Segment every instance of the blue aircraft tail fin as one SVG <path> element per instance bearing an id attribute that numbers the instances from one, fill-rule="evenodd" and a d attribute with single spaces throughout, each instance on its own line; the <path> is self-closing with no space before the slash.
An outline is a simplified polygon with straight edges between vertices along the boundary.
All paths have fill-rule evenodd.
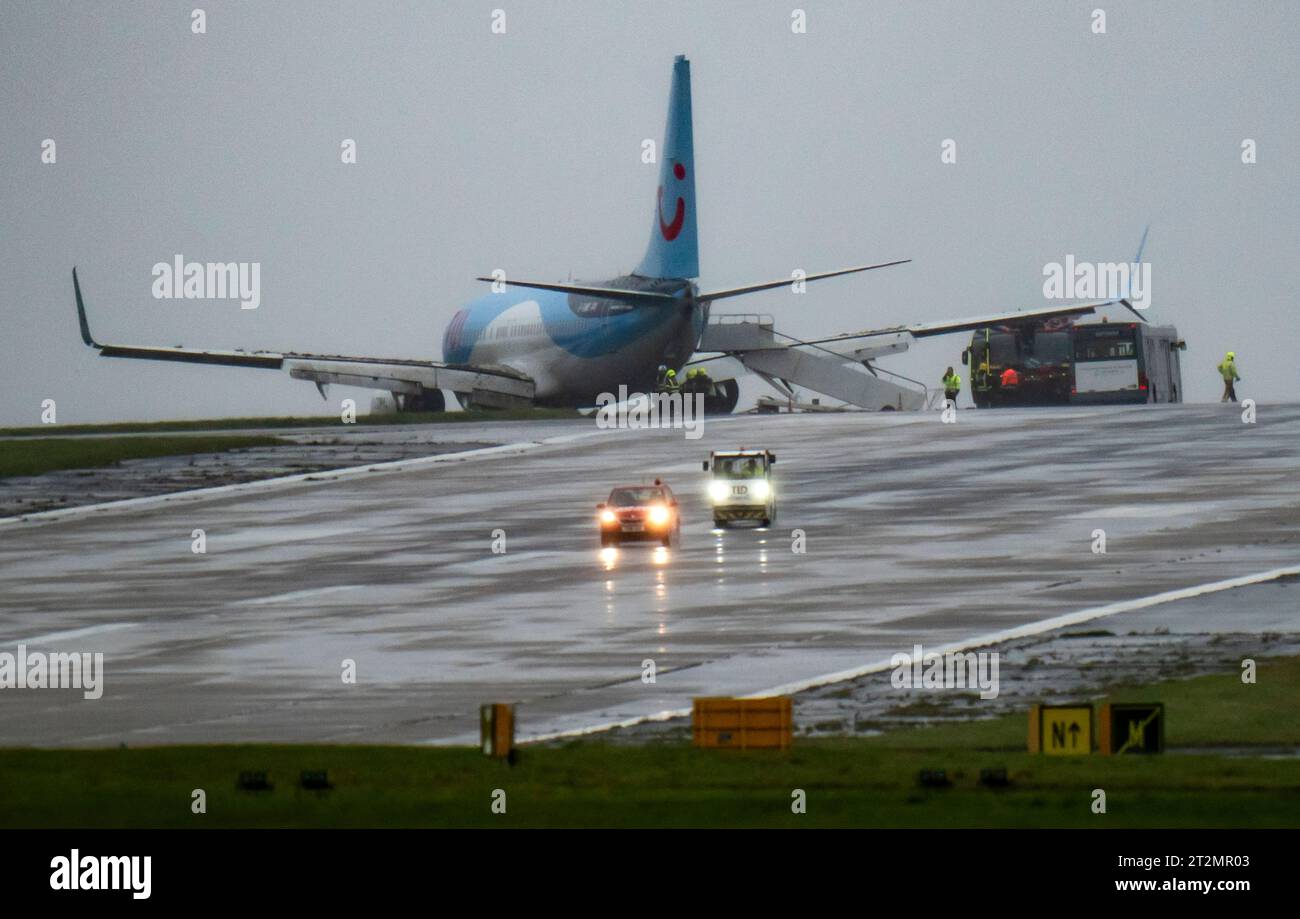
<path id="1" fill-rule="evenodd" d="M 699 272 L 690 73 L 689 60 L 679 54 L 674 62 L 664 143 L 660 151 L 661 168 L 650 240 L 643 258 L 635 273 L 642 276 L 656 278 L 697 278 Z"/>

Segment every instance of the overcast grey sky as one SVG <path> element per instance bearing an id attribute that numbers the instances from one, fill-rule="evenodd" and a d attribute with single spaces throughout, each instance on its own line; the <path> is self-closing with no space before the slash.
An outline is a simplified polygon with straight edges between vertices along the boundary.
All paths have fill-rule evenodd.
<path id="1" fill-rule="evenodd" d="M 316 3 L 0 3 L 0 306 L 4 315 L 1 424 L 37 424 L 42 398 L 56 398 L 60 422 L 327 412 L 314 388 L 280 373 L 97 359 L 78 336 L 69 269 L 78 264 L 96 337 L 112 342 L 305 350 L 390 357 L 438 357 L 442 330 L 460 304 L 484 292 L 474 276 L 500 267 L 517 276 L 602 278 L 635 266 L 648 235 L 657 167 L 640 163 L 641 139 L 661 137 L 673 54 L 692 58 L 702 286 L 716 287 L 905 256 L 913 264 L 726 303 L 729 311 L 768 311 L 786 333 L 807 336 L 1042 304 L 1042 265 L 1060 259 L 1127 260 L 1149 220 L 1154 321 L 1176 323 L 1188 343 L 1183 375 L 1188 400 L 1218 399 L 1216 364 L 1226 348 L 1238 352 L 1244 397 L 1295 399 L 1300 227 L 1296 91 L 1300 81 L 1300 5 L 1293 2 L 703 3 Z M 197 261 L 260 261 L 262 306 L 242 312 L 235 301 L 153 300 L 151 266 L 178 253 Z M 965 343 L 959 335 L 923 344 L 884 365 L 934 383 Z M 358 165 L 339 163 L 341 139 L 357 139 Z M 207 10 L 207 34 L 191 34 L 190 10 Z M 940 163 L 943 139 L 957 140 L 957 164 Z M 57 164 L 39 162 L 44 138 L 57 141 Z M 490 33 L 492 9 L 506 10 L 506 35 Z M 1241 163 L 1242 139 L 1257 141 L 1258 163 Z M 791 33 L 794 7 L 807 10 L 807 34 Z M 1091 11 L 1105 9 L 1107 34 L 1092 34 Z"/>

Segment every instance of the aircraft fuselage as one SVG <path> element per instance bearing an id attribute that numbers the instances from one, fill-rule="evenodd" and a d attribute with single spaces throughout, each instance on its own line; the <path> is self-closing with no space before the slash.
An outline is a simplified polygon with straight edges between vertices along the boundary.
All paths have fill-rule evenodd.
<path id="1" fill-rule="evenodd" d="M 594 405 L 600 393 L 616 393 L 620 384 L 641 392 L 653 390 L 659 364 L 678 369 L 693 355 L 707 320 L 707 308 L 695 300 L 696 285 L 685 279 L 653 279 L 632 275 L 587 285 L 671 294 L 676 302 L 652 306 L 634 306 L 624 301 L 556 291 L 509 287 L 471 302 L 454 316 L 443 335 L 443 360 L 449 364 L 500 365 L 525 373 L 536 381 L 536 403 L 551 406 L 582 407 Z"/>

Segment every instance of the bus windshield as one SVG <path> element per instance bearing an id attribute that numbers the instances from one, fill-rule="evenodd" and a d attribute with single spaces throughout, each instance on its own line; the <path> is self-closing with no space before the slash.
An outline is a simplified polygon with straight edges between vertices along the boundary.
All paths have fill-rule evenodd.
<path id="1" fill-rule="evenodd" d="M 977 366 L 987 361 L 992 366 L 1007 366 L 1018 362 L 1018 356 L 1015 335 L 1010 333 L 991 333 L 986 337 L 976 337 L 972 344 L 973 363 Z"/>
<path id="2" fill-rule="evenodd" d="M 1034 338 L 1034 356 L 1041 364 L 1059 364 L 1070 360 L 1070 334 L 1066 332 L 1040 332 Z"/>

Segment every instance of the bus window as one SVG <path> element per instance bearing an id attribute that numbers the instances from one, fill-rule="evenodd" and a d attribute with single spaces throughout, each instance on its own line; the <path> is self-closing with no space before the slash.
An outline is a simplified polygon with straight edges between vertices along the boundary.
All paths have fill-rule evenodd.
<path id="1" fill-rule="evenodd" d="M 1076 335 L 1075 350 L 1076 361 L 1129 360 L 1136 358 L 1136 344 L 1131 330 L 1100 330 L 1085 332 L 1081 331 Z"/>

